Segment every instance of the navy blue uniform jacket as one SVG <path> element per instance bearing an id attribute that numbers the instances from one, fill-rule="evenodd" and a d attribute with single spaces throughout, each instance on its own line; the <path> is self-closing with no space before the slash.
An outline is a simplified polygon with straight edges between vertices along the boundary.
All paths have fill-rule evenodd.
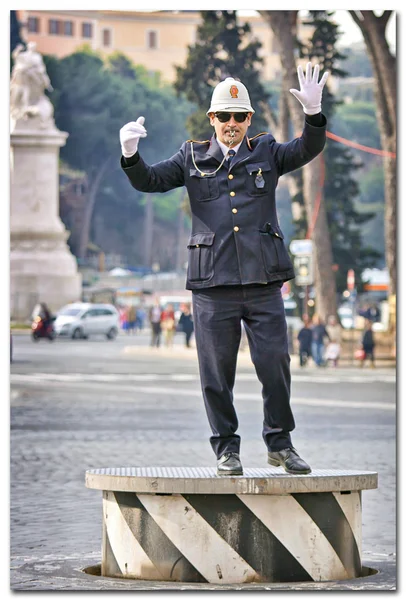
<path id="1" fill-rule="evenodd" d="M 169 159 L 150 166 L 146 164 L 138 153 L 130 159 L 131 167 L 122 156 L 121 166 L 135 189 L 148 193 L 165 192 L 181 186 L 186 186 L 190 201 L 192 216 L 192 231 L 188 246 L 188 265 L 186 289 L 197 289 L 227 285 L 263 284 L 275 281 L 284 281 L 294 278 L 294 270 L 286 248 L 278 221 L 275 202 L 275 190 L 280 176 L 306 165 L 323 150 L 326 137 L 326 120 L 323 115 L 323 126 L 315 127 L 306 122 L 301 136 L 287 143 L 277 143 L 272 135 L 268 133 L 244 139 L 229 168 L 227 160 L 215 175 L 202 175 L 192 162 L 192 144 L 196 164 L 201 171 L 208 173 L 215 171 L 223 159 L 223 154 L 214 135 L 209 142 L 185 142 L 177 153 Z"/>

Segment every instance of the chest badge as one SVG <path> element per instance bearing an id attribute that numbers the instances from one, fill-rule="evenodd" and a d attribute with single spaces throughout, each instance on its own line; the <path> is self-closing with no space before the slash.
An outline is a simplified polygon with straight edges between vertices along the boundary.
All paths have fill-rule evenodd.
<path id="1" fill-rule="evenodd" d="M 255 186 L 260 189 L 264 188 L 265 184 L 265 182 L 264 178 L 262 174 L 262 170 L 260 167 L 259 170 L 255 178 Z"/>

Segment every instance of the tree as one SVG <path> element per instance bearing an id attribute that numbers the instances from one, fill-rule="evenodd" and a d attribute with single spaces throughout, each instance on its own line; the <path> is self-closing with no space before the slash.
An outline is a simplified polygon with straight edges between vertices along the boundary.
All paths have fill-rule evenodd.
<path id="1" fill-rule="evenodd" d="M 102 182 L 113 165 L 114 155 L 120 155 L 117 133 L 122 123 L 122 116 L 127 112 L 131 99 L 129 92 L 114 75 L 105 68 L 102 59 L 90 52 L 77 52 L 59 61 L 52 59 L 47 60 L 47 69 L 55 90 L 51 97 L 55 103 L 55 120 L 57 127 L 69 133 L 66 146 L 61 149 L 61 158 L 73 168 L 86 172 L 86 186 L 87 192 L 78 252 L 79 258 L 84 258 L 88 244 L 92 216 L 98 193 Z"/>
<path id="2" fill-rule="evenodd" d="M 354 269 L 357 281 L 361 281 L 361 273 L 365 268 L 374 266 L 380 255 L 375 249 L 362 247 L 361 225 L 374 217 L 374 212 L 358 213 L 354 205 L 359 192 L 357 180 L 352 175 L 362 167 L 361 161 L 355 161 L 351 150 L 340 144 L 328 141 L 323 155 L 325 166 L 324 198 L 327 214 L 327 220 L 332 246 L 334 264 L 339 266 L 336 276 L 337 289 L 342 292 L 346 289 L 347 270 Z M 310 11 L 311 20 L 304 23 L 313 25 L 314 31 L 308 45 L 302 45 L 302 55 L 310 60 L 316 58 L 320 65 L 336 78 L 346 78 L 347 72 L 338 67 L 345 57 L 337 50 L 336 45 L 339 36 L 338 27 L 331 19 L 333 13 L 326 11 Z M 341 104 L 326 87 L 323 96 L 323 112 L 330 123 L 336 108 Z"/>
<path id="3" fill-rule="evenodd" d="M 383 157 L 385 178 L 385 240 L 386 260 L 390 279 L 389 294 L 395 294 L 397 282 L 396 250 L 397 232 L 397 213 L 396 209 L 397 183 L 396 162 L 397 88 L 396 84 L 397 70 L 396 58 L 391 52 L 386 37 L 386 28 L 393 11 L 384 11 L 379 17 L 372 11 L 349 11 L 353 19 L 361 30 L 373 69 L 378 121 L 381 139 L 381 147 L 387 154 Z"/>
<path id="4" fill-rule="evenodd" d="M 269 99 L 270 95 L 261 83 L 259 68 L 264 61 L 258 54 L 261 45 L 259 41 L 250 39 L 250 26 L 246 23 L 238 26 L 236 11 L 225 10 L 223 11 L 201 11 L 202 21 L 197 30 L 197 39 L 195 44 L 188 46 L 188 55 L 185 67 L 176 66 L 177 77 L 174 86 L 178 93 L 184 92 L 189 101 L 195 103 L 196 111 L 192 113 L 187 122 L 187 127 L 192 137 L 199 139 L 209 139 L 212 134 L 212 128 L 206 115 L 214 88 L 218 83 L 228 76 L 236 77 L 244 83 L 249 91 L 252 104 L 256 111 L 250 130 L 253 135 L 267 129 L 267 120 L 265 115 L 270 113 Z"/>
<path id="5" fill-rule="evenodd" d="M 384 198 L 384 174 L 382 165 L 378 164 L 370 169 L 365 174 L 360 182 L 360 194 L 359 201 L 365 205 L 378 204 L 383 204 Z"/>
<path id="6" fill-rule="evenodd" d="M 376 104 L 369 102 L 353 102 L 351 103 L 338 105 L 332 118 L 331 122 L 332 124 L 331 129 L 336 134 L 352 141 L 371 148 L 380 148 L 380 136 L 376 118 Z M 367 161 L 373 156 L 370 154 L 363 154 L 363 160 Z"/>
<path id="7" fill-rule="evenodd" d="M 312 235 L 314 243 L 315 285 L 317 304 L 317 310 L 323 318 L 336 313 L 336 286 L 334 274 L 332 269 L 333 257 L 325 206 L 320 188 L 322 161 L 322 157 L 317 157 L 295 175 L 297 186 L 296 193 L 291 197 L 298 209 L 298 197 L 303 193 L 303 201 L 308 225 L 312 225 L 314 213 L 314 199 L 320 198 L 317 218 Z M 288 90 L 292 88 L 296 89 L 298 84 L 297 79 L 296 57 L 298 48 L 297 39 L 297 25 L 298 11 L 267 11 L 261 10 L 260 13 L 269 25 L 280 46 L 280 60 L 282 72 L 282 96 L 283 106 L 288 108 L 293 124 L 294 131 L 298 133 L 303 129 L 304 117 L 302 106 Z M 295 216 L 297 220 L 302 219 L 302 213 L 297 209 Z M 280 133 L 286 134 L 288 130 L 286 126 L 280 129 Z M 300 186 L 303 177 L 303 187 Z"/>
<path id="8" fill-rule="evenodd" d="M 345 55 L 345 69 L 349 77 L 363 77 L 372 79 L 373 75 L 371 63 L 365 52 L 364 44 L 362 44 L 353 45 L 344 49 Z"/>
<path id="9" fill-rule="evenodd" d="M 88 244 L 96 201 L 104 195 L 114 201 L 117 208 L 140 202 L 142 195 L 131 188 L 121 170 L 119 162 L 120 153 L 119 130 L 124 124 L 142 114 L 146 117 L 148 136 L 143 142 L 143 155 L 147 162 L 156 162 L 177 151 L 185 136 L 183 125 L 185 114 L 185 103 L 180 102 L 169 88 L 151 89 L 133 76 L 134 71 L 126 60 L 120 58 L 110 67 L 96 54 L 89 50 L 75 53 L 60 60 L 53 57 L 44 57 L 54 90 L 51 96 L 55 109 L 56 127 L 69 133 L 66 146 L 61 149 L 61 157 L 70 167 L 86 174 L 86 194 L 84 198 L 85 207 L 77 256 L 84 258 Z M 119 72 L 118 64 L 122 67 L 125 72 Z"/>

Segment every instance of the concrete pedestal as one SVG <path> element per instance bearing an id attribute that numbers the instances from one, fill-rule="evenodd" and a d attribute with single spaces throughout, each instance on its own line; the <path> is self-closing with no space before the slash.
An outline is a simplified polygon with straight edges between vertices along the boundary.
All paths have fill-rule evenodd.
<path id="1" fill-rule="evenodd" d="M 350 579 L 361 576 L 361 490 L 377 488 L 377 474 L 372 472 L 342 471 L 315 471 L 308 475 L 289 475 L 276 468 L 246 469 L 241 477 L 217 477 L 215 469 L 209 468 L 108 468 L 86 471 L 86 487 L 103 490 L 103 520 L 102 575 L 147 580 L 222 583 L 325 581 Z"/>
<path id="2" fill-rule="evenodd" d="M 76 259 L 71 253 L 66 242 L 69 235 L 59 217 L 59 148 L 65 144 L 68 134 L 60 131 L 50 122 L 45 128 L 39 118 L 33 118 L 20 121 L 12 125 L 11 140 L 10 264 L 10 291 L 11 295 L 10 312 L 14 320 L 23 320 L 30 316 L 35 304 L 39 301 L 45 301 L 54 312 L 64 304 L 81 299 L 81 277 L 77 269 Z"/>

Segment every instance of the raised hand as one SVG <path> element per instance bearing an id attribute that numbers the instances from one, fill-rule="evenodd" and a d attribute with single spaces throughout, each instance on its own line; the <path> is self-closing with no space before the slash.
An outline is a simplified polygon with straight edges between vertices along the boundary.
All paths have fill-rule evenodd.
<path id="1" fill-rule="evenodd" d="M 309 115 L 313 115 L 321 112 L 321 107 L 322 91 L 328 77 L 329 73 L 325 72 L 319 83 L 318 80 L 320 68 L 318 64 L 315 66 L 312 75 L 312 66 L 309 61 L 306 66 L 306 76 L 304 76 L 302 67 L 299 65 L 297 69 L 298 77 L 300 85 L 300 90 L 292 89 L 289 90 L 299 101 L 302 104 L 304 112 Z"/>
<path id="2" fill-rule="evenodd" d="M 122 153 L 124 157 L 128 158 L 132 156 L 137 152 L 138 148 L 139 139 L 147 137 L 147 132 L 144 126 L 145 119 L 142 115 L 134 122 L 130 122 L 123 126 L 120 130 L 120 141 L 121 145 Z"/>

